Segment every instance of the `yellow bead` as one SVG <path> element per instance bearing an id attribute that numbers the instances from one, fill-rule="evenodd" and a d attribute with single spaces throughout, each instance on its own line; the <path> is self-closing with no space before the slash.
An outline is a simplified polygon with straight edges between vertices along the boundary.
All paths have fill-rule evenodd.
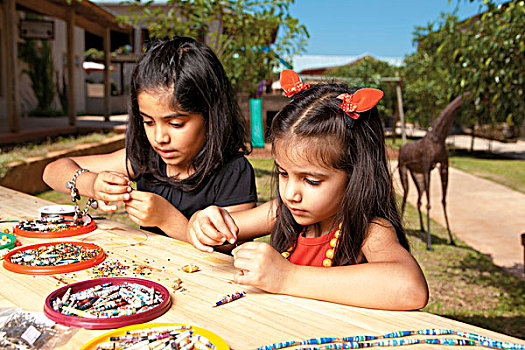
<path id="1" fill-rule="evenodd" d="M 281 255 L 286 259 L 288 259 L 290 255 L 290 253 L 286 251 L 284 252 L 282 252 Z"/>
<path id="2" fill-rule="evenodd" d="M 334 255 L 334 251 L 333 249 L 329 249 L 328 251 L 327 249 L 326 256 L 329 259 L 333 259 Z"/>
<path id="3" fill-rule="evenodd" d="M 337 238 L 333 238 L 330 242 L 330 246 L 334 248 L 336 247 L 337 243 Z"/>
<path id="4" fill-rule="evenodd" d="M 332 266 L 332 262 L 331 259 L 324 259 L 323 262 L 323 266 L 326 267 L 330 267 Z"/>
<path id="5" fill-rule="evenodd" d="M 339 238 L 340 234 L 340 229 L 339 229 L 335 231 L 334 236 L 335 238 Z"/>
<path id="6" fill-rule="evenodd" d="M 341 222 L 338 227 L 339 227 L 339 230 L 341 230 L 342 226 L 342 222 Z"/>

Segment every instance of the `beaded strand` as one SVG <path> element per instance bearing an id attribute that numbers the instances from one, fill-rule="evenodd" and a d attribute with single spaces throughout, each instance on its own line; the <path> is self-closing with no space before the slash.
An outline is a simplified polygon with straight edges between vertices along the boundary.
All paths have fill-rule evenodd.
<path id="1" fill-rule="evenodd" d="M 372 347 L 376 346 L 381 347 L 401 346 L 421 343 L 435 345 L 464 346 L 479 346 L 497 349 L 508 349 L 525 350 L 525 345 L 498 341 L 472 333 L 442 329 L 423 329 L 425 330 L 405 331 L 399 331 L 386 334 L 379 336 L 355 336 L 338 338 L 332 337 L 313 338 L 301 341 L 289 341 L 271 344 L 257 348 L 257 350 L 274 350 L 301 345 L 322 345 L 320 346 L 298 348 L 297 350 L 313 350 L 336 349 L 355 349 Z M 450 338 L 438 339 L 394 339 L 414 335 L 455 335 L 466 339 L 454 339 Z M 378 340 L 380 339 L 386 339 L 382 341 L 370 342 L 368 340 Z"/>
<path id="2" fill-rule="evenodd" d="M 340 223 L 338 228 L 335 232 L 334 234 L 334 238 L 330 240 L 330 244 L 331 248 L 327 250 L 326 254 L 326 258 L 323 261 L 323 266 L 326 267 L 331 267 L 332 265 L 332 260 L 335 255 L 335 250 L 337 246 L 340 235 L 342 224 L 343 223 Z M 290 257 L 292 250 L 293 252 L 294 247 L 293 246 L 288 249 L 288 250 L 281 253 L 281 254 L 286 260 Z"/>

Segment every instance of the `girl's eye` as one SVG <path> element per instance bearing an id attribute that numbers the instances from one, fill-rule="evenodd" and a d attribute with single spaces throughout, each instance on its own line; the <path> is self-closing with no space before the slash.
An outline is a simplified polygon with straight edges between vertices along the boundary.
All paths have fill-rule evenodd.
<path id="1" fill-rule="evenodd" d="M 315 186 L 320 184 L 321 182 L 321 181 L 309 179 L 307 178 L 305 178 L 305 181 L 309 184 Z"/>
<path id="2" fill-rule="evenodd" d="M 275 170 L 275 171 L 278 176 L 286 176 L 289 175 L 285 172 L 278 169 Z"/>
<path id="3" fill-rule="evenodd" d="M 184 124 L 185 123 L 175 122 L 170 122 L 169 124 L 174 127 L 182 127 Z"/>
<path id="4" fill-rule="evenodd" d="M 142 120 L 143 124 L 148 125 L 153 125 L 153 121 L 150 120 L 146 120 L 144 119 Z"/>

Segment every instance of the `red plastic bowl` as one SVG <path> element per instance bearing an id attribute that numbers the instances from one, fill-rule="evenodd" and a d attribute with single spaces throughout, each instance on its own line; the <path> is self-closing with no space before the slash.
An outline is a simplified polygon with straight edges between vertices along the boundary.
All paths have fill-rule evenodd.
<path id="1" fill-rule="evenodd" d="M 106 278 L 83 281 L 68 285 L 62 287 L 49 294 L 45 301 L 44 312 L 47 317 L 56 322 L 68 326 L 80 327 L 87 329 L 105 329 L 118 328 L 131 325 L 144 323 L 159 317 L 167 311 L 171 305 L 171 300 L 169 292 L 165 287 L 155 282 L 143 279 L 127 277 L 114 277 L 110 278 Z M 110 282 L 114 285 L 122 285 L 127 282 L 140 284 L 149 288 L 153 287 L 162 294 L 163 302 L 150 310 L 133 315 L 123 316 L 112 318 L 87 318 L 71 315 L 65 315 L 53 309 L 51 302 L 58 296 L 62 297 L 70 287 L 72 294 L 92 287 L 101 284 Z"/>
<path id="2" fill-rule="evenodd" d="M 105 260 L 105 254 L 101 247 L 92 243 L 78 242 L 47 242 L 49 243 L 44 243 L 26 246 L 13 250 L 4 256 L 3 267 L 10 271 L 22 274 L 41 275 L 46 275 L 66 273 L 83 270 L 94 266 Z M 58 244 L 66 244 L 70 243 L 90 249 L 99 249 L 99 253 L 95 258 L 75 263 L 65 265 L 53 266 L 30 266 L 13 263 L 9 260 L 15 253 L 32 249 L 36 249 L 42 246 L 46 246 Z"/>
<path id="3" fill-rule="evenodd" d="M 28 231 L 18 228 L 18 225 L 14 227 L 13 232 L 16 235 L 29 238 L 61 238 L 74 236 L 88 233 L 94 231 L 96 228 L 96 224 L 94 220 L 92 220 L 86 225 L 76 229 L 72 229 L 64 230 L 56 232 L 48 232 Z"/>

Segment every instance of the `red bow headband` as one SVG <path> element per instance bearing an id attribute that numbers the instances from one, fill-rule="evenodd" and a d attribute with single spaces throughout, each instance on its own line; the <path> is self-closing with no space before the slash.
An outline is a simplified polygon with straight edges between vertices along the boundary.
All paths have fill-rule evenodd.
<path id="1" fill-rule="evenodd" d="M 354 94 L 343 93 L 336 97 L 344 102 L 339 105 L 342 109 L 350 118 L 355 119 L 359 118 L 359 113 L 364 112 L 372 108 L 380 101 L 383 96 L 383 92 L 381 90 L 372 88 L 365 88 L 357 90 Z"/>
<path id="2" fill-rule="evenodd" d="M 383 96 L 383 92 L 380 90 L 372 88 L 365 88 L 357 90 L 354 94 L 343 93 L 336 97 L 344 102 L 339 105 L 342 109 L 351 119 L 359 119 L 359 113 L 364 112 L 371 109 L 380 101 Z M 281 72 L 280 81 L 281 86 L 284 91 L 286 96 L 290 98 L 296 94 L 309 88 L 310 86 L 301 82 L 301 80 L 298 74 L 292 70 L 286 69 Z"/>
<path id="3" fill-rule="evenodd" d="M 309 88 L 309 84 L 302 83 L 300 77 L 295 71 L 288 69 L 281 71 L 280 80 L 280 84 L 286 96 L 289 98 L 293 97 L 296 94 Z"/>

